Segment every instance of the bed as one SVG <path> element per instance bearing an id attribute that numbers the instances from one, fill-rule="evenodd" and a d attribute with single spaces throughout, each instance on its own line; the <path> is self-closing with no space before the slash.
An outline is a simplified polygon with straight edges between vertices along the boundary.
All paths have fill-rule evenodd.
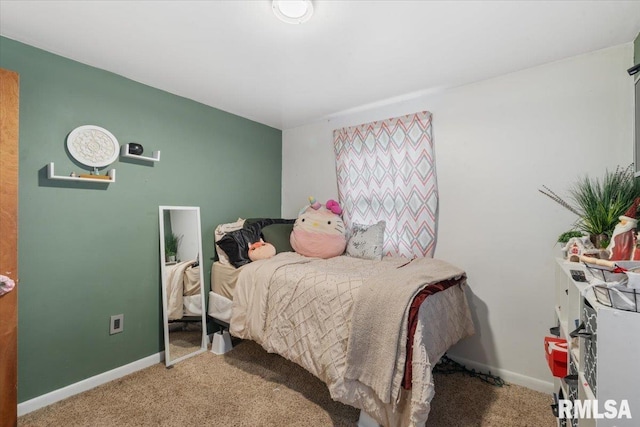
<path id="1" fill-rule="evenodd" d="M 166 284 L 167 306 L 168 321 L 177 321 L 190 316 L 200 316 L 202 313 L 202 300 L 200 294 L 200 287 L 201 289 L 199 264 L 196 259 L 187 261 L 164 265 L 167 277 Z"/>
<path id="2" fill-rule="evenodd" d="M 231 336 L 256 341 L 268 351 L 278 354 L 300 365 L 327 384 L 332 398 L 360 409 L 378 423 L 388 427 L 422 425 L 427 421 L 434 390 L 431 368 L 454 343 L 475 333 L 465 295 L 466 275 L 463 271 L 445 262 L 428 258 L 409 259 L 388 257 L 375 261 L 343 256 L 326 259 L 304 257 L 294 252 L 280 252 L 273 258 L 245 264 L 237 268 L 215 262 L 212 271 L 212 290 L 207 314 L 230 324 Z"/>
<path id="3" fill-rule="evenodd" d="M 292 230 L 294 219 L 266 218 L 258 218 L 248 219 L 238 218 L 235 222 L 218 225 L 214 231 L 214 237 L 217 259 L 213 264 L 211 271 L 211 290 L 209 294 L 208 315 L 224 327 L 228 327 L 231 317 L 231 309 L 234 290 L 240 273 L 243 267 L 251 262 L 247 254 L 249 243 L 262 239 L 273 244 L 277 252 L 289 252 L 293 250 L 289 242 L 289 236 Z"/>
<path id="4" fill-rule="evenodd" d="M 237 268 L 230 264 L 226 264 L 216 260 L 213 264 L 211 272 L 211 290 L 209 293 L 209 300 L 207 314 L 214 319 L 220 322 L 225 326 L 229 324 L 231 319 L 231 312 L 233 295 L 239 274 L 243 267 Z"/>

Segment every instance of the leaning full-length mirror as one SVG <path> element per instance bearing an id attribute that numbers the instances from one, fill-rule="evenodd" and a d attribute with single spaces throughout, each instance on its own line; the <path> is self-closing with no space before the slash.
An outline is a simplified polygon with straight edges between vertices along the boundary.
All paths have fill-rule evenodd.
<path id="1" fill-rule="evenodd" d="M 169 366 L 179 361 L 199 353 L 206 351 L 208 342 L 206 332 L 206 318 L 204 296 L 200 215 L 199 207 L 171 206 L 159 206 L 160 255 L 163 307 L 165 354 L 165 365 Z"/>

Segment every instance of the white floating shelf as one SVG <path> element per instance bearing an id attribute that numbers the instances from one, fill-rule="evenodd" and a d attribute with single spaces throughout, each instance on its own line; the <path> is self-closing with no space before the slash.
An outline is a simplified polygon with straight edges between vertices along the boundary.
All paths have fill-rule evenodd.
<path id="1" fill-rule="evenodd" d="M 108 171 L 107 175 L 110 179 L 88 178 L 82 178 L 78 176 L 74 177 L 70 176 L 65 176 L 55 175 L 54 163 L 52 162 L 48 164 L 48 178 L 54 180 L 78 181 L 83 182 L 88 182 L 107 183 L 115 182 L 116 178 L 116 170 L 112 169 Z"/>
<path id="2" fill-rule="evenodd" d="M 136 159 L 149 161 L 156 162 L 160 162 L 160 157 L 161 151 L 153 151 L 151 157 L 147 156 L 138 155 L 130 154 L 129 151 L 129 144 L 121 145 L 121 150 L 120 155 L 123 157 Z"/>

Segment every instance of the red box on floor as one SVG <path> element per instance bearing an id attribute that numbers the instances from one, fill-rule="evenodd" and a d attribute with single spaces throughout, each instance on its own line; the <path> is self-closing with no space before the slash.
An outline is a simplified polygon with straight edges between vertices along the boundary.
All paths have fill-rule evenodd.
<path id="1" fill-rule="evenodd" d="M 567 340 L 548 336 L 544 338 L 545 352 L 546 359 L 553 376 L 561 378 L 565 377 L 567 373 L 568 349 Z"/>

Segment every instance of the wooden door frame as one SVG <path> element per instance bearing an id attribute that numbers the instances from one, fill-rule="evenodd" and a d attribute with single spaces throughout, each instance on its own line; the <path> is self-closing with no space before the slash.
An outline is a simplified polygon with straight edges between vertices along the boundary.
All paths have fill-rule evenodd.
<path id="1" fill-rule="evenodd" d="M 17 73 L 0 68 L 0 274 L 7 276 L 18 283 L 18 178 L 19 157 L 18 150 L 19 115 L 19 77 Z M 0 297 L 0 362 L 0 427 L 17 426 L 17 327 L 18 293 L 17 285 L 14 290 Z"/>

